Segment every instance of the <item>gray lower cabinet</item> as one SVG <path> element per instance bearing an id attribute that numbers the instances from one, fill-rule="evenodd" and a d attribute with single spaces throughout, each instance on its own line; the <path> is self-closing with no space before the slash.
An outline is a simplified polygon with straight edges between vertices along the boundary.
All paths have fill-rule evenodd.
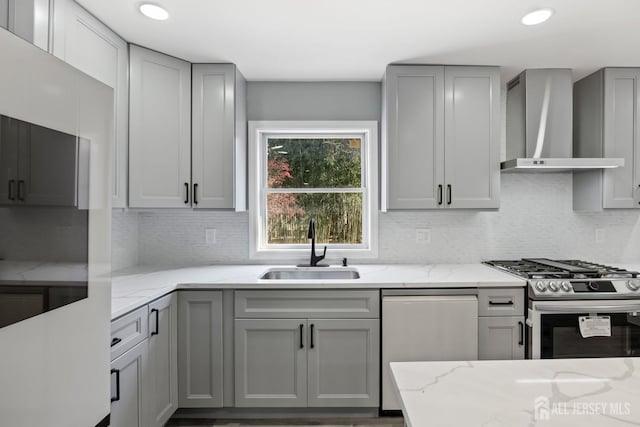
<path id="1" fill-rule="evenodd" d="M 148 340 L 145 339 L 134 347 L 111 362 L 111 411 L 110 418 L 112 427 L 143 427 L 149 425 L 144 397 L 147 386 L 145 382 L 147 377 L 145 372 L 148 364 Z"/>
<path id="2" fill-rule="evenodd" d="M 500 72 L 496 67 L 399 65 L 387 66 L 383 82 L 382 159 L 382 210 L 400 209 L 499 208 L 500 174 Z"/>
<path id="3" fill-rule="evenodd" d="M 237 407 L 307 407 L 307 319 L 235 319 L 235 403 Z"/>
<path id="4" fill-rule="evenodd" d="M 380 338 L 379 324 L 379 292 L 355 290 L 333 291 L 318 290 L 308 291 L 235 291 L 235 403 L 237 407 L 379 407 L 379 401 Z"/>
<path id="5" fill-rule="evenodd" d="M 480 317 L 478 321 L 478 354 L 479 360 L 511 360 L 524 359 L 524 317 L 515 317 Z"/>
<path id="6" fill-rule="evenodd" d="M 149 304 L 149 388 L 146 401 L 149 409 L 150 425 L 160 427 L 165 424 L 178 407 L 177 344 L 177 298 L 175 292 Z"/>
<path id="7" fill-rule="evenodd" d="M 221 291 L 179 291 L 178 296 L 178 404 L 180 408 L 219 408 L 223 406 L 223 299 Z"/>
<path id="8" fill-rule="evenodd" d="M 375 407 L 379 405 L 379 356 L 380 348 L 379 319 L 309 319 L 309 341 L 307 374 L 308 384 L 308 407 Z"/>

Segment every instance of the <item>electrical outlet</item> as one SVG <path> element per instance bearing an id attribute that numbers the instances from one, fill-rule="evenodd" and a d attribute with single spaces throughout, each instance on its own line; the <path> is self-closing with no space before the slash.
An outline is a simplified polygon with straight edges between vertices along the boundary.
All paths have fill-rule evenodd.
<path id="1" fill-rule="evenodd" d="M 419 244 L 429 244 L 431 241 L 431 230 L 429 229 L 416 229 L 416 243 Z"/>
<path id="2" fill-rule="evenodd" d="M 216 243 L 216 229 L 206 229 L 205 232 L 205 243 L 208 245 L 215 245 Z"/>
<path id="3" fill-rule="evenodd" d="M 601 228 L 597 228 L 595 231 L 595 239 L 596 243 L 603 243 L 605 239 L 605 229 Z"/>

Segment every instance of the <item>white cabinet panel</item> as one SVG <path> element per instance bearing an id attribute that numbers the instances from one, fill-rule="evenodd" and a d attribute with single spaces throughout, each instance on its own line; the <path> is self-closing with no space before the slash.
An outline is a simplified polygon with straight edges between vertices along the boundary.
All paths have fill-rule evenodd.
<path id="1" fill-rule="evenodd" d="M 8 15 L 6 21 L 8 30 L 22 38 L 44 50 L 48 50 L 49 46 L 49 20 L 50 0 L 10 0 L 6 1 L 0 1 L 0 8 L 7 4 L 6 10 Z M 0 18 L 2 17 L 2 13 L 0 13 Z"/>
<path id="2" fill-rule="evenodd" d="M 146 403 L 144 399 L 144 395 L 147 388 L 146 380 L 147 380 L 146 372 L 148 360 L 148 341 L 144 340 L 132 349 L 113 361 L 111 365 L 111 411 L 110 418 L 112 427 L 145 427 L 149 425 L 147 416 Z"/>
<path id="3" fill-rule="evenodd" d="M 478 321 L 478 343 L 479 341 L 478 356 L 479 360 L 511 360 L 524 359 L 524 317 L 508 317 L 480 317 Z"/>
<path id="4" fill-rule="evenodd" d="M 178 312 L 179 320 L 178 344 L 179 374 L 179 407 L 186 408 L 209 407 L 207 408 L 223 407 L 223 318 L 222 291 L 180 291 Z"/>
<path id="5" fill-rule="evenodd" d="M 80 6 L 72 0 L 56 0 L 54 12 L 53 33 L 53 54 L 82 71 L 114 89 L 114 142 L 112 152 L 112 207 L 127 207 L 127 177 L 129 100 L 128 95 L 128 45 L 124 40 Z"/>
<path id="6" fill-rule="evenodd" d="M 191 157 L 190 125 L 191 85 L 191 65 L 187 62 L 137 46 L 131 45 L 130 50 L 130 118 L 129 203 L 130 207 L 144 207 L 169 208 L 190 207 Z"/>

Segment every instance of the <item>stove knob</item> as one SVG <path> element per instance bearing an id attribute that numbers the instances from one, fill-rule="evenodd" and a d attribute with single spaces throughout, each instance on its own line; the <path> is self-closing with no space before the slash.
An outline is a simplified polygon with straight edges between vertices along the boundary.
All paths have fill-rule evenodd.
<path id="1" fill-rule="evenodd" d="M 553 292 L 557 292 L 559 288 L 558 287 L 555 282 L 554 283 L 553 281 L 549 283 L 549 290 L 551 290 Z"/>
<path id="2" fill-rule="evenodd" d="M 561 287 L 563 291 L 568 292 L 572 291 L 571 290 L 571 286 L 569 282 L 565 281 L 561 283 Z"/>
<path id="3" fill-rule="evenodd" d="M 546 284 L 544 282 L 540 281 L 539 280 L 536 284 L 536 289 L 541 292 L 545 292 L 546 290 Z"/>
<path id="4" fill-rule="evenodd" d="M 638 281 L 634 280 L 630 280 L 628 281 L 627 282 L 627 287 L 632 291 L 637 291 L 640 289 L 640 285 Z"/>

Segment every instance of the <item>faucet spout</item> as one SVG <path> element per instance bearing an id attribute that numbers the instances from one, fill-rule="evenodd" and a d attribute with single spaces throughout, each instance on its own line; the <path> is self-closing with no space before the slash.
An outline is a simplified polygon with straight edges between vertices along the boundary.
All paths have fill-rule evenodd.
<path id="1" fill-rule="evenodd" d="M 327 248 L 325 245 L 324 250 L 322 255 L 316 255 L 315 251 L 316 229 L 316 222 L 312 217 L 309 222 L 308 235 L 308 239 L 311 239 L 311 252 L 309 266 L 311 267 L 315 267 L 328 266 L 325 264 L 319 264 L 317 263 L 324 259 L 326 255 Z"/>

